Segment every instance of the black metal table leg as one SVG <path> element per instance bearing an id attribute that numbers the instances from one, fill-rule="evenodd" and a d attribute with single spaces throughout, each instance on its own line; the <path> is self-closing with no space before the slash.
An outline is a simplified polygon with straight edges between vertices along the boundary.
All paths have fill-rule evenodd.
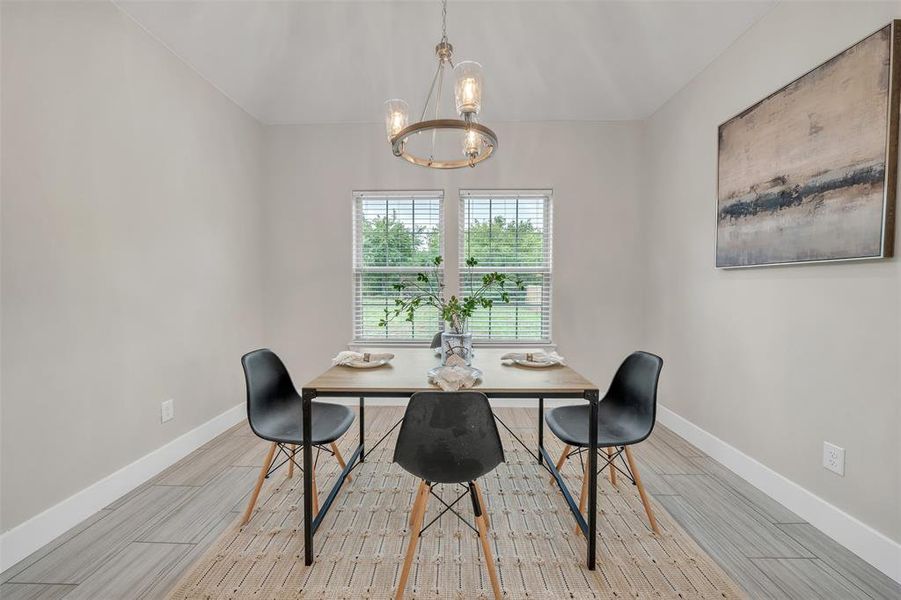
<path id="1" fill-rule="evenodd" d="M 542 450 L 544 446 L 543 442 L 544 428 L 544 398 L 539 396 L 538 411 L 538 443 L 539 447 L 538 456 L 538 465 L 542 464 Z"/>
<path id="2" fill-rule="evenodd" d="M 588 539 L 588 526 L 581 512 L 577 503 L 573 498 L 571 493 L 567 487 L 559 471 L 557 470 L 553 459 L 549 456 L 546 448 L 541 448 L 541 452 L 544 456 L 544 468 L 548 470 L 554 478 L 577 524 L 584 536 Z"/>
<path id="3" fill-rule="evenodd" d="M 316 395 L 316 391 L 312 389 L 302 389 L 303 464 L 304 490 L 304 535 L 305 565 L 312 565 L 314 555 L 313 550 L 312 475 L 314 466 L 312 455 L 311 430 L 311 410 L 312 400 Z"/>
<path id="4" fill-rule="evenodd" d="M 312 536 L 314 537 L 327 514 L 351 470 L 357 465 L 356 461 L 360 456 L 362 452 L 362 446 L 358 445 L 347 461 L 345 466 L 339 474 L 335 483 L 329 492 L 324 502 L 322 503 L 318 512 L 313 518 L 312 531 Z"/>
<path id="5" fill-rule="evenodd" d="M 359 457 L 360 462 L 365 462 L 365 432 L 364 419 L 365 401 L 363 395 L 359 399 L 359 445 L 361 449 L 360 458 Z"/>
<path id="6" fill-rule="evenodd" d="M 598 425 L 598 411 L 599 395 L 597 390 L 587 390 L 584 395 L 590 404 L 589 421 L 589 439 L 588 474 L 589 478 L 588 485 L 588 523 L 587 566 L 589 570 L 594 570 L 596 565 L 596 533 L 597 511 L 597 459 Z"/>

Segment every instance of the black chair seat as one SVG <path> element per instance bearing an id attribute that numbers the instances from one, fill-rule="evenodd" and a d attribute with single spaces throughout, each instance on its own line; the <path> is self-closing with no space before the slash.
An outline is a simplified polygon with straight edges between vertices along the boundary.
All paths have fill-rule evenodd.
<path id="1" fill-rule="evenodd" d="M 269 349 L 261 349 L 249 353 L 242 357 L 248 392 L 247 400 L 248 420 L 255 434 L 269 441 L 286 444 L 303 444 L 302 400 L 295 387 L 287 370 L 281 360 Z M 311 443 L 319 445 L 335 441 L 347 431 L 355 418 L 354 413 L 347 406 L 318 402 L 312 402 Z"/>
<path id="2" fill-rule="evenodd" d="M 395 447 L 394 459 L 403 469 L 419 478 L 432 483 L 453 483 L 470 482 L 482 477 L 504 461 L 503 449 L 487 397 L 483 393 L 469 391 L 465 392 L 420 392 L 413 395 L 408 404 Z"/>
<path id="3" fill-rule="evenodd" d="M 639 351 L 627 357 L 617 371 L 607 393 L 598 405 L 598 447 L 624 446 L 639 443 L 649 436 L 655 424 L 657 385 L 663 362 L 659 356 Z M 590 416 L 590 408 L 586 403 L 556 408 L 548 411 L 545 418 L 547 425 L 559 439 L 570 446 L 587 447 Z"/>
<path id="4" fill-rule="evenodd" d="M 660 533 L 646 492 L 641 481 L 630 446 L 645 440 L 652 432 L 656 418 L 657 387 L 663 362 L 660 357 L 650 353 L 638 351 L 628 356 L 619 367 L 607 392 L 597 407 L 597 447 L 606 449 L 606 461 L 600 468 L 609 470 L 611 484 L 615 486 L 617 470 L 627 476 L 637 487 L 652 530 L 656 534 Z M 578 453 L 581 457 L 589 443 L 590 406 L 583 404 L 560 407 L 547 412 L 545 420 L 552 432 L 566 445 L 557 464 L 557 470 L 562 468 L 568 457 Z M 585 476 L 583 476 L 579 507 L 579 512 L 584 511 L 587 494 L 596 481 L 597 473 L 588 468 L 595 456 L 596 450 L 587 452 L 588 461 L 584 461 Z M 618 459 L 626 471 L 615 464 Z M 573 446 L 581 449 L 571 452 Z"/>
<path id="5" fill-rule="evenodd" d="M 395 447 L 394 460 L 401 468 L 422 480 L 419 484 L 409 522 L 410 538 L 395 597 L 396 600 L 402 600 L 423 526 L 429 495 L 435 495 L 449 510 L 456 502 L 447 505 L 432 489 L 433 484 L 465 484 L 471 499 L 478 533 L 495 600 L 502 600 L 502 594 L 487 533 L 489 527 L 485 504 L 476 480 L 490 472 L 504 461 L 503 448 L 487 396 L 481 392 L 461 391 L 457 392 L 420 392 L 413 394 L 407 406 Z M 455 509 L 453 514 L 466 522 Z"/>
<path id="6" fill-rule="evenodd" d="M 546 422 L 550 430 L 564 443 L 576 447 L 588 447 L 589 443 L 589 407 L 585 404 L 559 407 L 551 410 L 546 414 Z M 625 421 L 618 419 L 605 419 L 599 405 L 598 428 L 598 447 L 609 447 L 635 444 L 646 438 L 649 433 L 645 425 L 631 421 Z"/>
<path id="7" fill-rule="evenodd" d="M 288 464 L 288 478 L 292 478 L 295 465 L 300 466 L 296 461 L 296 454 L 302 450 L 297 447 L 304 443 L 303 426 L 303 400 L 296 390 L 289 374 L 281 360 L 269 349 L 260 349 L 245 354 L 242 359 L 247 389 L 247 410 L 249 426 L 257 436 L 271 443 L 242 520 L 242 525 L 246 524 L 251 517 L 264 481 L 282 465 Z M 332 444 L 329 452 L 334 455 L 340 467 L 346 469 L 340 450 L 334 442 L 348 430 L 355 417 L 353 412 L 345 406 L 313 401 L 311 409 L 311 444 L 318 446 Z M 315 515 L 319 512 L 318 502 L 319 494 L 316 486 L 315 465 L 305 473 L 305 477 L 312 476 L 312 506 Z M 278 449 L 281 462 L 277 462 L 274 455 Z"/>
<path id="8" fill-rule="evenodd" d="M 271 441 L 298 445 L 303 443 L 303 432 L 302 407 L 299 401 L 291 404 L 278 406 L 275 410 L 271 409 L 256 416 L 250 426 L 259 437 Z M 318 445 L 330 443 L 341 437 L 351 426 L 355 417 L 354 413 L 349 407 L 330 403 L 312 402 L 311 444 Z"/>

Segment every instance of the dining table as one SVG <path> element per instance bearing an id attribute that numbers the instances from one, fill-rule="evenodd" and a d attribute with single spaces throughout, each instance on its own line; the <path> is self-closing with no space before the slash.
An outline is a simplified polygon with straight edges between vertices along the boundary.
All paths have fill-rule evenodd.
<path id="1" fill-rule="evenodd" d="M 365 398 L 408 398 L 417 392 L 438 391 L 438 387 L 430 383 L 427 372 L 441 364 L 440 356 L 430 349 L 421 347 L 359 348 L 359 352 L 395 354 L 388 364 L 375 368 L 364 369 L 341 365 L 333 366 L 304 385 L 302 389 L 303 467 L 305 566 L 314 563 L 314 538 L 349 473 L 356 468 L 365 468 L 366 450 Z M 518 365 L 501 358 L 510 348 L 476 347 L 471 364 L 483 373 L 471 389 L 483 393 L 489 398 L 535 400 L 538 445 L 533 450 L 495 415 L 496 420 L 533 456 L 539 468 L 544 468 L 553 476 L 577 524 L 588 541 L 586 563 L 589 570 L 594 570 L 596 565 L 597 487 L 597 443 L 599 390 L 593 383 L 569 366 L 561 364 L 537 368 Z M 359 441 L 315 515 L 312 502 L 314 465 L 311 440 L 311 415 L 314 399 L 325 397 L 359 398 Z M 589 402 L 588 488 L 587 517 L 582 515 L 578 505 L 544 446 L 544 403 L 545 399 L 579 399 Z M 399 421 L 370 448 L 369 453 L 390 434 Z M 533 352 L 516 348 L 516 352 Z"/>

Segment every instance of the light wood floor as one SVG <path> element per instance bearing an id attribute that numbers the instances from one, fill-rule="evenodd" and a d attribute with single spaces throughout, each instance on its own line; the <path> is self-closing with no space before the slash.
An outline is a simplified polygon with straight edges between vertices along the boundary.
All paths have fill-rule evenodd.
<path id="1" fill-rule="evenodd" d="M 266 450 L 243 423 L 223 434 L 149 482 L 99 512 L 0 575 L 0 598 L 7 600 L 139 599 L 162 598 L 189 566 L 240 514 Z M 658 426 L 648 441 L 634 448 L 643 480 L 649 491 L 752 598 L 835 599 L 873 598 L 898 600 L 901 596 L 901 587 L 664 427 Z M 514 427 L 534 427 L 535 413 L 524 409 L 498 409 L 498 415 Z M 369 424 L 399 415 L 399 409 L 374 407 L 366 411 Z"/>

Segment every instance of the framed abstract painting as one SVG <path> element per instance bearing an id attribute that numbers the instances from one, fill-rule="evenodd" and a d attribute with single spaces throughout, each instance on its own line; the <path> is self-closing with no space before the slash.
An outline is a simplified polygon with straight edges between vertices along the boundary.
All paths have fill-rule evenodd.
<path id="1" fill-rule="evenodd" d="M 899 98 L 901 94 L 901 20 L 895 21 L 718 126 L 716 267 L 727 268 L 813 262 L 886 258 L 892 256 L 898 164 Z"/>

